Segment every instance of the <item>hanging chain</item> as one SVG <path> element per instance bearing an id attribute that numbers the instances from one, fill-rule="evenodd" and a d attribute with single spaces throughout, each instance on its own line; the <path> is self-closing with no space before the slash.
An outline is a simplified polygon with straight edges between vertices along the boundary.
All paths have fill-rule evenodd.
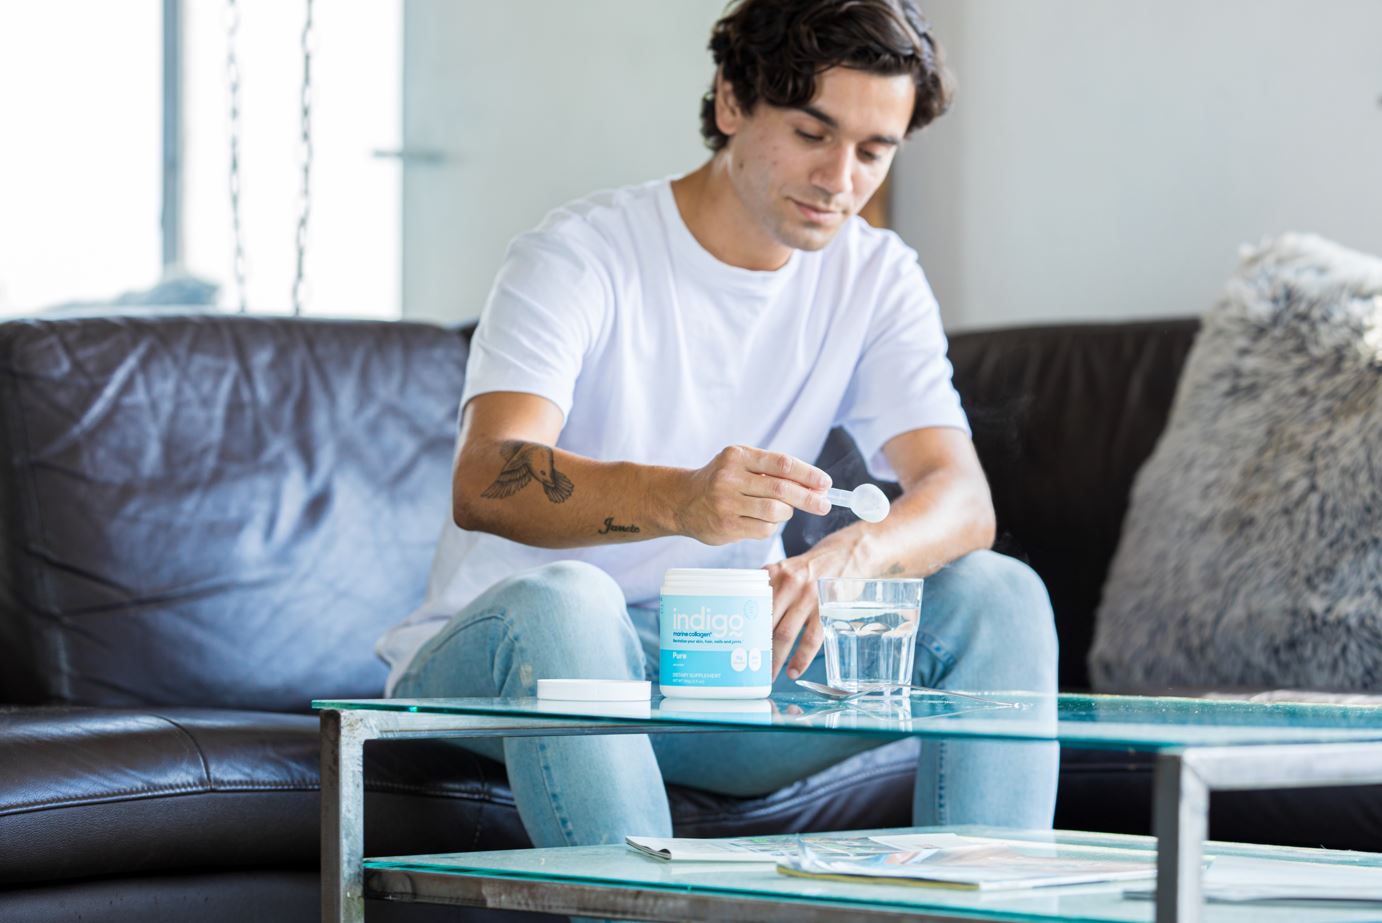
<path id="1" fill-rule="evenodd" d="M 244 251 L 240 207 L 241 178 L 239 153 L 241 129 L 240 106 L 240 74 L 236 46 L 240 22 L 240 8 L 237 0 L 228 0 L 226 72 L 229 91 L 230 123 L 230 158 L 229 185 L 234 246 L 233 269 L 239 313 L 247 313 L 246 286 L 246 261 Z M 306 17 L 301 36 L 301 46 L 303 57 L 303 77 L 300 98 L 300 131 L 302 187 L 295 242 L 296 264 L 292 292 L 293 315 L 301 315 L 304 290 L 304 264 L 308 222 L 310 214 L 310 174 L 313 156 L 311 129 L 311 44 L 314 39 L 313 0 L 306 0 Z"/>
<path id="2" fill-rule="evenodd" d="M 239 162 L 240 122 L 240 75 L 236 48 L 240 19 L 240 10 L 236 0 L 228 0 L 227 19 L 228 38 L 226 64 L 230 111 L 229 115 L 230 155 L 229 186 L 234 248 L 233 255 L 233 269 L 239 313 L 246 313 L 246 264 L 243 245 L 240 211 L 240 166 Z"/>
<path id="3" fill-rule="evenodd" d="M 304 282 L 304 262 L 310 206 L 310 176 L 313 154 L 311 130 L 311 44 L 314 38 L 313 25 L 313 0 L 306 0 L 306 16 L 301 38 L 303 62 L 303 76 L 300 100 L 301 106 L 301 135 L 300 139 L 302 160 L 301 167 L 302 183 L 299 215 L 296 236 L 296 269 L 292 289 L 293 314 L 297 317 L 302 311 Z"/>

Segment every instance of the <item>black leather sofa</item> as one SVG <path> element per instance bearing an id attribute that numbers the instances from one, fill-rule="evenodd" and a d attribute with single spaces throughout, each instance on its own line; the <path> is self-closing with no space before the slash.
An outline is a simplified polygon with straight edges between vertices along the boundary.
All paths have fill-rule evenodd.
<path id="1" fill-rule="evenodd" d="M 416 323 L 336 322 L 264 317 L 134 315 L 12 321 L 0 329 L 0 921 L 315 920 L 318 912 L 318 744 L 310 698 L 379 696 L 385 673 L 370 651 L 375 637 L 419 600 L 448 492 L 448 472 L 469 332 Z M 1001 550 L 1030 561 L 1049 585 L 1060 627 L 1062 685 L 1082 689 L 1093 615 L 1135 471 L 1159 436 L 1196 323 L 1175 321 L 983 331 L 953 337 L 951 354 L 998 508 Z M 437 740 L 372 744 L 367 749 L 367 855 L 502 848 L 526 844 L 501 768 Z M 904 825 L 909 819 L 913 743 L 886 746 L 769 797 L 736 800 L 682 788 L 671 791 L 679 834 L 700 835 Z M 1382 799 L 1370 788 L 1305 793 L 1215 796 L 1211 832 L 1219 837 L 1376 849 Z M 1150 763 L 1136 754 L 1064 753 L 1057 825 L 1145 833 L 1149 823 Z M 481 919 L 476 911 L 370 904 L 370 920 Z M 859 476 L 861 464 L 847 439 L 836 433 L 820 459 L 843 481 Z M 803 547 L 840 520 L 801 520 L 788 529 L 789 547 Z"/>

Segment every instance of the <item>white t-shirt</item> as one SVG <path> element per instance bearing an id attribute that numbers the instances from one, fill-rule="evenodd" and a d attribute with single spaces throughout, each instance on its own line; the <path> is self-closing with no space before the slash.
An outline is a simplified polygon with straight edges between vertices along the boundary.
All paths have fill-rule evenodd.
<path id="1" fill-rule="evenodd" d="M 482 314 L 469 354 L 462 404 L 485 392 L 518 391 L 550 399 L 566 416 L 557 447 L 590 458 L 692 468 L 703 466 L 727 445 L 746 444 L 815 461 L 832 426 L 843 425 L 856 441 L 875 478 L 896 479 L 880 447 L 897 434 L 923 427 L 970 429 L 954 388 L 937 304 L 913 251 L 894 234 L 853 217 L 820 252 L 794 251 L 782 269 L 750 271 L 720 262 L 700 245 L 682 221 L 668 179 L 591 195 L 553 211 L 538 228 L 513 240 Z M 759 567 L 784 557 L 780 536 L 711 547 L 686 536 L 572 549 L 543 549 L 456 527 L 447 512 L 424 603 L 404 621 L 380 638 L 375 650 L 390 666 L 389 691 L 418 649 L 467 604 L 499 579 L 544 563 L 575 558 L 602 568 L 619 583 L 630 605 L 656 604 L 665 570 L 672 567 Z"/>

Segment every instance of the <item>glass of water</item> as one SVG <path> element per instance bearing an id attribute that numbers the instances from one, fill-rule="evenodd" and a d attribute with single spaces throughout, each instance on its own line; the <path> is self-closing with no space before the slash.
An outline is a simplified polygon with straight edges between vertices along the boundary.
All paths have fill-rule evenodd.
<path id="1" fill-rule="evenodd" d="M 924 581 L 919 579 L 823 578 L 818 581 L 819 606 L 823 626 L 828 685 L 852 692 L 874 691 L 907 693 L 912 681 L 915 647 Z"/>

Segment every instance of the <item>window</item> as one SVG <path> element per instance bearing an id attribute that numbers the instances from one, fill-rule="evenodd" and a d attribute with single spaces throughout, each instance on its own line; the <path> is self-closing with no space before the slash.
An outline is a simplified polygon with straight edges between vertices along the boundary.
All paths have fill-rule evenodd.
<path id="1" fill-rule="evenodd" d="M 157 0 L 129 0 L 116 4 L 94 0 L 51 0 L 43 3 L 7 3 L 0 11 L 0 178 L 0 315 L 28 313 L 62 302 L 109 299 L 125 291 L 149 287 L 160 275 L 161 139 L 161 3 Z"/>
<path id="2" fill-rule="evenodd" d="M 15 315 L 70 302 L 110 303 L 121 294 L 149 289 L 162 278 L 162 0 L 51 0 L 41 4 L 7 4 L 0 17 L 0 116 L 7 134 L 0 148 L 0 314 Z M 313 7 L 311 119 L 313 154 L 304 297 L 306 314 L 396 317 L 400 312 L 400 181 L 398 161 L 374 153 L 399 148 L 402 0 L 318 0 Z M 240 71 L 240 198 L 248 309 L 255 312 L 290 312 L 301 185 L 300 110 L 305 2 L 240 0 L 236 48 Z M 182 4 L 182 228 L 184 271 L 219 286 L 218 305 L 236 307 L 229 191 L 228 5 L 201 1 Z"/>
<path id="3" fill-rule="evenodd" d="M 398 160 L 375 157 L 375 150 L 397 150 L 401 133 L 400 101 L 402 0 L 318 0 L 313 7 L 311 118 L 313 153 L 304 314 L 397 317 L 400 313 L 400 177 Z M 240 74 L 240 208 L 246 267 L 246 301 L 251 312 L 290 312 L 301 185 L 300 112 L 304 3 L 279 0 L 240 0 L 236 48 Z M 227 80 L 227 5 L 199 2 L 185 4 L 184 101 L 185 177 L 183 190 L 186 264 L 191 273 L 221 282 L 220 305 L 233 309 L 236 303 L 229 191 L 229 94 Z"/>

